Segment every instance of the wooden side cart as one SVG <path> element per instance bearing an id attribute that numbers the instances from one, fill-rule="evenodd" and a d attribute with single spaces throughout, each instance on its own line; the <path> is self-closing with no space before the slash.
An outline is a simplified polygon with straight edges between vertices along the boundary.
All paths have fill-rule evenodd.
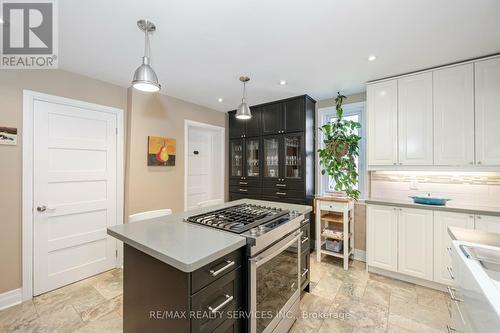
<path id="1" fill-rule="evenodd" d="M 322 254 L 329 255 L 343 259 L 343 268 L 348 271 L 348 265 L 349 257 L 353 255 L 354 247 L 354 204 L 353 200 L 347 198 L 325 197 L 315 197 L 315 205 L 316 254 L 318 263 L 321 262 Z"/>

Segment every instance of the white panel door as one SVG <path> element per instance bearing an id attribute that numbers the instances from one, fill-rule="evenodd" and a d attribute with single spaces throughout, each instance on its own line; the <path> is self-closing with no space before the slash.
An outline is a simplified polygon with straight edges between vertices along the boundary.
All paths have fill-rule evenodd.
<path id="1" fill-rule="evenodd" d="M 473 64 L 466 64 L 433 71 L 434 124 L 434 165 L 474 165 L 474 89 Z"/>
<path id="2" fill-rule="evenodd" d="M 475 63 L 475 111 L 476 163 L 478 165 L 500 165 L 500 68 L 500 58 L 496 58 Z"/>
<path id="3" fill-rule="evenodd" d="M 398 80 L 398 110 L 399 164 L 406 165 L 433 165 L 433 102 L 432 73 L 424 73 L 403 78 Z"/>
<path id="4" fill-rule="evenodd" d="M 397 209 L 393 207 L 387 206 L 367 205 L 367 259 L 368 265 L 392 271 L 397 271 L 398 267 L 397 256 L 398 231 L 397 230 Z"/>
<path id="5" fill-rule="evenodd" d="M 434 281 L 442 284 L 451 285 L 454 283 L 450 278 L 447 267 L 451 267 L 451 259 L 449 249 L 451 247 L 452 241 L 448 233 L 448 228 L 450 226 L 470 229 L 474 229 L 474 215 L 470 214 L 455 213 L 451 212 L 435 211 L 434 214 Z"/>
<path id="6" fill-rule="evenodd" d="M 34 219 L 33 223 L 34 259 L 34 294 L 37 295 L 113 268 L 116 264 L 116 240 L 106 234 L 106 228 L 116 224 L 117 147 L 116 140 L 116 115 L 89 109 L 68 105 L 34 100 Z"/>
<path id="7" fill-rule="evenodd" d="M 368 104 L 367 108 L 368 124 L 367 142 L 368 146 L 368 165 L 396 165 L 398 161 L 398 132 L 397 127 L 398 123 L 397 106 L 397 80 L 390 81 L 382 82 L 368 85 L 367 90 L 367 96 Z"/>
<path id="8" fill-rule="evenodd" d="M 433 214 L 432 210 L 404 208 L 398 208 L 399 212 L 398 231 L 398 272 L 420 278 L 429 280 L 433 280 Z"/>
<path id="9" fill-rule="evenodd" d="M 500 233 L 500 216 L 477 215 L 476 215 L 475 218 L 475 229 L 482 231 L 497 233 Z"/>

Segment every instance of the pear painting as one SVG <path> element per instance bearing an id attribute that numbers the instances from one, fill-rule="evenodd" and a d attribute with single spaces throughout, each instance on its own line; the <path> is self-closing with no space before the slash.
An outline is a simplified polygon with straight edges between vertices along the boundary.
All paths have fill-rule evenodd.
<path id="1" fill-rule="evenodd" d="M 148 136 L 148 166 L 175 166 L 176 140 L 172 138 L 168 138 L 153 136 Z"/>

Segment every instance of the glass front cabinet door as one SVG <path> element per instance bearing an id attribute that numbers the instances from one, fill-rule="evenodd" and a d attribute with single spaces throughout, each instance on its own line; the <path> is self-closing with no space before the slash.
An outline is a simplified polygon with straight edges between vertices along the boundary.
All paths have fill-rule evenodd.
<path id="1" fill-rule="evenodd" d="M 263 177 L 270 179 L 278 179 L 280 176 L 279 170 L 280 168 L 280 136 L 272 136 L 268 137 L 263 137 L 263 162 L 264 166 L 263 171 Z"/>
<path id="2" fill-rule="evenodd" d="M 230 173 L 231 171 L 231 177 L 244 177 L 244 166 L 243 162 L 244 150 L 243 139 L 238 140 L 230 140 L 230 151 L 231 163 L 230 161 L 231 168 Z"/>
<path id="3" fill-rule="evenodd" d="M 256 177 L 256 178 L 260 177 L 260 139 L 246 139 L 246 145 L 245 149 L 246 155 L 246 176 L 249 177 Z"/>
<path id="4" fill-rule="evenodd" d="M 304 142 L 302 134 L 287 134 L 283 136 L 284 156 L 284 178 L 288 180 L 303 180 L 303 169 L 304 161 L 302 160 L 303 156 Z"/>

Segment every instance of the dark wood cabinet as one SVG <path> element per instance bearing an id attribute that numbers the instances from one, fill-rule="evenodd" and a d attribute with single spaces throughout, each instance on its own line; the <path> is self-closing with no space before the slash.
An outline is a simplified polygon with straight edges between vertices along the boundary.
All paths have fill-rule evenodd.
<path id="1" fill-rule="evenodd" d="M 251 107 L 252 118 L 248 120 L 242 120 L 236 118 L 236 111 L 229 112 L 229 137 L 232 139 L 238 138 L 253 137 L 259 136 L 261 132 L 261 108 L 257 108 Z"/>
<path id="2" fill-rule="evenodd" d="M 261 116 L 262 112 L 261 109 L 263 108 L 251 108 L 252 118 L 248 120 L 246 120 L 246 128 L 245 137 L 255 137 L 260 135 L 261 131 Z"/>
<path id="3" fill-rule="evenodd" d="M 252 119 L 246 124 L 244 134 L 241 131 L 242 125 L 238 123 L 234 130 L 230 127 L 241 120 L 234 120 L 234 111 L 230 112 L 229 132 L 235 136 L 239 135 L 238 139 L 230 139 L 229 172 L 230 183 L 229 190 L 231 201 L 244 197 L 293 203 L 312 204 L 312 199 L 314 195 L 314 180 L 315 100 L 306 95 L 252 107 L 255 111 L 254 116 L 259 118 L 252 124 Z M 260 135 L 254 136 L 256 132 L 255 124 L 260 124 Z M 253 137 L 246 137 L 251 132 Z"/>

